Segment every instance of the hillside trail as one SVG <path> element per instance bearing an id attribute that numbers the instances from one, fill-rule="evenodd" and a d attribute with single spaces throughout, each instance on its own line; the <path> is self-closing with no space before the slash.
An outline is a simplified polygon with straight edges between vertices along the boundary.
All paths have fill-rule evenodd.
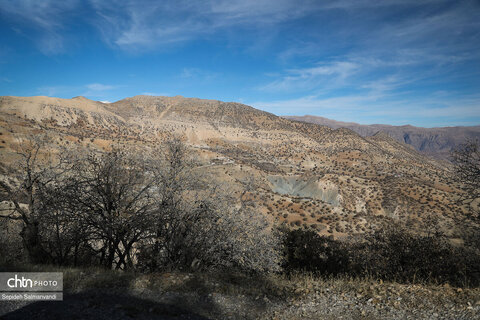
<path id="1" fill-rule="evenodd" d="M 166 110 L 164 110 L 160 113 L 158 118 L 161 119 L 163 119 L 166 113 L 171 109 L 172 105 L 173 104 L 168 104 L 165 109 Z"/>

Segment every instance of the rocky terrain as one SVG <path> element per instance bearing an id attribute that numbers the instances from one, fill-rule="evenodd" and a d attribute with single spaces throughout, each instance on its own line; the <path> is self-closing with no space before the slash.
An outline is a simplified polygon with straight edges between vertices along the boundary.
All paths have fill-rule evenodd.
<path id="1" fill-rule="evenodd" d="M 154 147 L 169 137 L 176 136 L 183 140 L 196 160 L 200 170 L 211 173 L 229 190 L 254 202 L 258 210 L 273 223 L 296 229 L 310 230 L 343 243 L 397 222 L 420 234 L 443 231 L 452 243 L 459 244 L 472 225 L 465 217 L 478 203 L 462 204 L 463 190 L 455 178 L 450 162 L 436 160 L 416 151 L 412 146 L 396 139 L 384 132 L 364 136 L 345 128 L 332 129 L 326 126 L 286 119 L 241 104 L 179 97 L 136 96 L 113 103 L 104 103 L 80 97 L 69 99 L 42 97 L 0 97 L 0 178 L 12 182 L 15 178 L 19 156 L 16 152 L 27 140 L 42 137 L 49 138 L 39 157 L 57 153 L 65 148 L 104 151 L 123 146 L 140 151 Z M 51 267 L 64 273 L 65 293 L 64 302 L 10 302 L 0 303 L 0 317 L 7 319 L 47 319 L 51 318 L 104 319 L 134 318 L 139 319 L 465 319 L 479 319 L 480 295 L 478 288 L 453 288 L 448 285 L 402 283 L 344 276 L 329 279 L 301 274 L 274 274 L 247 277 L 237 274 L 182 273 L 178 272 L 143 274 L 105 270 Z M 41 266 L 41 271 L 47 271 L 49 266 Z"/>
<path id="2" fill-rule="evenodd" d="M 439 228 L 455 239 L 459 231 L 453 223 L 470 210 L 470 206 L 458 203 L 463 193 L 452 175 L 450 164 L 426 157 L 411 146 L 380 132 L 372 136 L 363 136 L 344 128 L 334 129 L 321 125 L 290 120 L 240 104 L 180 97 L 135 96 L 112 103 L 104 103 L 80 97 L 65 99 L 45 97 L 0 97 L 0 147 L 3 166 L 14 165 L 16 158 L 15 149 L 32 135 L 45 134 L 51 138 L 51 153 L 60 147 L 77 146 L 90 149 L 107 150 L 114 146 L 125 145 L 148 148 L 172 135 L 181 136 L 206 170 L 211 172 L 234 191 L 245 185 L 245 181 L 253 178 L 253 189 L 248 195 L 271 221 L 297 228 L 313 229 L 322 235 L 343 239 L 378 228 L 389 222 L 391 218 L 402 221 L 413 229 L 425 230 L 425 223 L 430 228 Z"/>
<path id="3" fill-rule="evenodd" d="M 380 131 L 386 133 L 396 140 L 410 145 L 420 152 L 438 159 L 449 160 L 451 149 L 462 143 L 467 139 L 480 139 L 480 126 L 460 127 L 449 127 L 429 128 L 415 127 L 410 125 L 398 126 L 394 126 L 381 124 L 363 125 L 357 123 L 336 121 L 322 117 L 306 115 L 304 116 L 286 116 L 285 118 L 304 122 L 313 123 L 329 127 L 334 129 L 343 128 L 347 128 L 358 133 L 363 137 L 372 136 Z"/>

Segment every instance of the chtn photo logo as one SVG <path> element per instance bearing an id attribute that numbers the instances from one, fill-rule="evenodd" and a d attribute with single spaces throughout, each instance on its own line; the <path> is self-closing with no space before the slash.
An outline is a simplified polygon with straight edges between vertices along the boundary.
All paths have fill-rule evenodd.
<path id="1" fill-rule="evenodd" d="M 7 279 L 7 286 L 10 288 L 29 288 L 33 287 L 33 283 L 32 279 L 28 279 L 22 276 L 21 279 L 19 278 L 17 274 L 15 274 L 15 277 Z"/>
<path id="2" fill-rule="evenodd" d="M 7 286 L 10 288 L 22 288 L 43 287 L 57 287 L 58 283 L 58 281 L 54 280 L 42 280 L 36 279 L 34 280 L 30 278 L 25 278 L 23 275 L 21 278 L 16 274 L 15 273 L 14 277 L 9 278 L 7 281 Z"/>
<path id="3" fill-rule="evenodd" d="M 63 273 L 59 272 L 0 272 L 0 301 L 13 301 L 17 300 L 34 301 L 63 301 Z"/>

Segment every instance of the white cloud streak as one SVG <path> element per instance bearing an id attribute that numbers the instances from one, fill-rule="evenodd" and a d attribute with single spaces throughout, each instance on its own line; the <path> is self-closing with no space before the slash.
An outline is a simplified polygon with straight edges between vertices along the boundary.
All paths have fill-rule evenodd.
<path id="1" fill-rule="evenodd" d="M 103 36 L 104 41 L 112 46 L 131 51 L 138 51 L 156 49 L 201 38 L 213 38 L 224 32 L 228 33 L 234 29 L 249 30 L 265 37 L 275 31 L 265 31 L 280 24 L 323 12 L 342 11 L 344 17 L 357 12 L 367 20 L 376 14 L 381 15 L 386 8 L 400 9 L 408 7 L 416 7 L 449 3 L 449 0 L 427 0 L 420 2 L 412 0 L 371 1 L 367 0 L 334 0 L 328 1 L 294 0 L 209 0 L 203 1 L 173 0 L 156 1 L 148 0 L 126 0 L 120 1 L 98 0 L 89 0 L 85 2 L 78 0 L 2 0 L 0 4 L 0 12 L 6 17 L 28 22 L 44 31 L 36 40 L 44 53 L 57 53 L 65 51 L 65 26 L 71 22 L 80 19 L 95 26 Z M 430 42 L 469 28 L 473 24 L 478 24 L 475 11 L 471 9 L 473 1 L 462 1 L 452 10 L 424 17 L 420 16 L 415 19 L 405 19 L 400 23 L 387 24 L 378 30 L 364 30 L 355 25 L 351 29 L 355 32 L 368 31 L 364 39 L 387 40 L 388 45 L 395 41 L 401 43 L 425 39 L 425 35 L 430 35 Z M 315 45 L 308 43 L 302 43 L 307 49 L 289 47 L 283 52 L 284 58 L 294 55 L 314 52 Z M 81 16 L 79 12 L 92 11 L 86 16 Z M 386 39 L 382 34 L 387 34 L 390 39 Z M 352 27 L 347 22 L 346 28 Z M 21 28 L 14 27 L 22 33 Z"/>
<path id="2" fill-rule="evenodd" d="M 149 1 L 127 0 L 116 6 L 112 6 L 111 2 L 100 0 L 90 0 L 99 19 L 94 22 L 102 32 L 106 42 L 127 50 L 143 50 L 197 39 L 201 37 L 209 37 L 220 31 L 227 31 L 233 28 L 246 28 L 252 30 L 273 25 L 303 16 L 309 12 L 311 5 L 306 5 L 310 2 L 303 0 L 299 3 L 287 0 L 248 0 L 238 1 L 212 0 L 199 2 L 185 1 L 161 1 L 157 2 Z"/>
<path id="3" fill-rule="evenodd" d="M 477 17 L 479 7 L 471 1 L 460 1 L 450 4 L 447 9 L 434 11 L 424 7 L 421 14 L 412 13 L 388 23 L 373 23 L 371 28 L 368 23 L 359 25 L 359 31 L 354 37 L 353 50 L 343 51 L 341 56 L 325 59 L 317 54 L 326 48 L 324 39 L 304 44 L 301 48 L 290 47 L 279 54 L 280 61 L 287 63 L 290 67 L 279 74 L 272 76 L 274 80 L 257 87 L 261 90 L 278 94 L 289 93 L 287 99 L 275 98 L 270 101 L 257 102 L 252 104 L 278 114 L 294 114 L 303 109 L 310 113 L 345 121 L 381 117 L 389 121 L 422 122 L 426 124 L 428 120 L 446 123 L 449 118 L 453 121 L 460 119 L 471 124 L 480 119 L 480 96 L 467 88 L 455 93 L 456 80 L 462 80 L 464 86 L 470 81 L 478 81 L 480 73 L 478 68 L 461 68 L 480 65 L 480 21 Z M 368 21 L 374 16 L 378 19 L 382 14 L 382 5 L 403 6 L 425 6 L 425 2 L 415 4 L 408 1 L 382 1 L 376 2 L 354 1 L 339 1 L 330 8 L 365 14 L 360 18 Z M 292 69 L 291 64 L 301 62 L 303 66 L 305 61 L 319 61 L 298 69 Z M 374 15 L 364 8 L 375 3 L 379 5 Z M 445 89 L 445 96 L 436 96 L 431 90 Z M 345 29 L 356 33 L 354 22 Z M 346 36 L 340 31 L 334 35 Z M 437 6 L 444 1 L 436 1 Z M 298 98 L 290 98 L 295 93 Z"/>
<path id="4" fill-rule="evenodd" d="M 96 27 L 105 42 L 113 48 L 133 52 L 158 50 L 193 41 L 209 39 L 216 40 L 234 34 L 237 41 L 250 42 L 257 34 L 259 43 L 275 34 L 283 26 L 297 25 L 294 20 L 305 18 L 309 23 L 299 24 L 308 36 L 299 33 L 298 37 L 282 38 L 282 43 L 272 58 L 284 65 L 283 71 L 275 70 L 263 83 L 254 85 L 261 93 L 276 93 L 278 97 L 256 105 L 287 111 L 288 105 L 303 108 L 368 114 L 399 115 L 406 109 L 420 116 L 431 117 L 433 113 L 443 117 L 454 116 L 460 112 L 469 117 L 478 117 L 480 97 L 471 95 L 471 88 L 461 93 L 450 93 L 445 97 L 414 98 L 401 93 L 416 90 L 417 85 L 437 84 L 434 90 L 443 89 L 448 93 L 454 80 L 463 77 L 478 78 L 480 61 L 480 22 L 478 18 L 479 6 L 477 0 L 390 0 L 380 1 L 358 0 L 315 1 L 309 0 L 208 0 L 204 1 L 170 0 L 161 1 L 139 0 L 110 1 L 106 0 L 90 0 L 83 2 L 76 0 L 2 0 L 0 4 L 0 17 L 13 21 L 12 30 L 23 37 L 30 37 L 46 55 L 66 52 L 68 45 L 67 34 L 70 21 L 74 16 Z M 78 90 L 86 91 L 85 95 L 100 95 L 119 86 L 92 83 L 74 88 L 63 86 L 43 87 L 42 91 L 53 95 Z M 215 78 L 216 75 L 194 68 L 183 68 L 179 74 L 180 78 Z M 87 10 L 89 14 L 75 15 L 81 9 Z M 33 36 L 25 28 L 38 30 Z M 289 93 L 289 97 L 282 100 L 282 93 Z"/>
<path id="5" fill-rule="evenodd" d="M 367 94 L 338 97 L 324 98 L 313 96 L 307 96 L 295 99 L 264 102 L 253 102 L 249 105 L 281 115 L 299 115 L 297 110 L 301 110 L 306 114 L 314 114 L 337 120 L 372 124 L 366 119 L 385 118 L 392 119 L 388 123 L 400 125 L 409 124 L 420 126 L 442 126 L 449 123 L 457 123 L 461 125 L 479 125 L 475 120 L 480 118 L 480 96 L 476 95 L 461 98 L 446 93 L 442 96 L 420 97 L 414 101 L 410 100 L 390 100 L 387 95 L 371 93 Z"/>
<path id="6" fill-rule="evenodd" d="M 293 69 L 287 70 L 287 73 L 280 78 L 259 88 L 261 90 L 274 92 L 297 91 L 310 90 L 321 85 L 323 89 L 334 86 L 341 86 L 350 77 L 357 72 L 360 66 L 354 62 L 346 61 L 336 61 L 329 63 L 320 63 L 312 67 L 300 69 Z"/>
<path id="7" fill-rule="evenodd" d="M 116 86 L 112 85 L 108 85 L 97 83 L 93 83 L 91 84 L 86 84 L 88 85 L 84 86 L 90 90 L 95 91 L 103 91 L 110 90 L 116 88 Z"/>
<path id="8" fill-rule="evenodd" d="M 37 92 L 41 95 L 52 96 L 67 96 L 69 95 L 74 96 L 79 95 L 89 97 L 101 97 L 106 95 L 108 91 L 123 87 L 118 85 L 112 85 L 96 83 L 92 83 L 90 84 L 75 86 L 62 85 L 52 86 L 44 86 L 37 88 Z"/>
<path id="9" fill-rule="evenodd" d="M 0 2 L 0 13 L 15 21 L 20 21 L 19 25 L 23 27 L 13 27 L 16 33 L 24 35 L 28 33 L 21 29 L 27 25 L 23 22 L 28 22 L 35 29 L 39 29 L 40 33 L 34 36 L 28 36 L 37 44 L 39 48 L 44 54 L 51 55 L 62 53 L 66 50 L 65 43 L 65 38 L 63 35 L 63 27 L 79 4 L 79 0 L 64 0 L 60 1 L 52 0 L 44 0 L 40 1 L 34 0 L 4 0 Z"/>

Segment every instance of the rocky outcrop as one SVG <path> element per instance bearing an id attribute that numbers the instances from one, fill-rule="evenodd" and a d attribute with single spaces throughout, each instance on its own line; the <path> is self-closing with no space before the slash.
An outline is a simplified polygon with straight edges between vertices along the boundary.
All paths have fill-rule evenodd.
<path id="1" fill-rule="evenodd" d="M 275 175 L 267 178 L 270 183 L 273 192 L 296 197 L 309 198 L 321 200 L 337 207 L 341 201 L 341 196 L 336 185 L 328 181 L 324 181 L 314 178 L 304 179 L 299 176 L 281 176 Z"/>

